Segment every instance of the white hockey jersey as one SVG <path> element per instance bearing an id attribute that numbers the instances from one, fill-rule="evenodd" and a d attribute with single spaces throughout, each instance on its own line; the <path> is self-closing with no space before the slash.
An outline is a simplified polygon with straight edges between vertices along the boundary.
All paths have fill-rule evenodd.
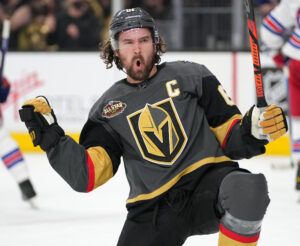
<path id="1" fill-rule="evenodd" d="M 282 53 L 287 56 L 300 61 L 300 0 L 281 0 L 280 4 L 271 11 L 264 19 L 261 28 L 261 39 L 269 48 L 273 50 L 277 50 L 281 49 Z M 289 29 L 293 29 L 292 34 L 286 42 L 284 39 L 284 35 Z"/>

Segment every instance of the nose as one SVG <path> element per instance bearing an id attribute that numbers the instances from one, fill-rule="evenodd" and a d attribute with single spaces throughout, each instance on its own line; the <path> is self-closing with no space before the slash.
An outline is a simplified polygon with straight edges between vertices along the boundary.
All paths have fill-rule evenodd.
<path id="1" fill-rule="evenodd" d="M 136 42 L 134 45 L 134 53 L 136 54 L 140 54 L 141 50 L 141 48 L 139 42 Z"/>

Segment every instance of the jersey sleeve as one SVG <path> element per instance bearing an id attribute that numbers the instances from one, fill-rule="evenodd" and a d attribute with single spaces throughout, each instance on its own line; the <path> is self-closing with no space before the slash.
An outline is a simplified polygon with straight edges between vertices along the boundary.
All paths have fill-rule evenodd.
<path id="1" fill-rule="evenodd" d="M 200 101 L 200 103 L 204 110 L 209 125 L 221 146 L 225 154 L 232 159 L 238 159 L 247 158 L 264 153 L 265 151 L 264 144 L 266 143 L 255 139 L 250 132 L 243 132 L 240 123 L 242 118 L 243 118 L 238 108 L 227 94 L 223 87 L 219 82 L 215 76 L 208 76 L 203 78 L 202 91 L 202 95 Z"/>
<path id="2" fill-rule="evenodd" d="M 275 7 L 275 9 L 265 17 L 264 17 L 261 28 L 261 38 L 264 43 L 265 44 L 270 48 L 275 50 L 279 50 L 282 46 L 284 42 L 284 36 L 285 34 L 288 30 L 291 24 L 290 21 L 289 12 L 286 5 L 282 5 Z"/>
<path id="3" fill-rule="evenodd" d="M 79 144 L 70 137 L 68 135 L 61 138 L 58 144 L 47 152 L 47 156 L 51 165 L 60 176 L 75 190 L 81 192 L 89 192 L 108 181 L 117 171 L 120 163 L 121 149 L 115 139 L 102 124 L 92 122 L 91 120 L 88 120 L 82 130 L 80 137 Z"/>

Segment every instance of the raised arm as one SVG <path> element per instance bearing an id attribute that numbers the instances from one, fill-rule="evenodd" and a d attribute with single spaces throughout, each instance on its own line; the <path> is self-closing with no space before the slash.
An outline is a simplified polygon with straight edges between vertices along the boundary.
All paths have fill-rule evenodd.
<path id="1" fill-rule="evenodd" d="M 251 158 L 251 157 L 265 153 L 265 146 L 268 142 L 276 139 L 286 133 L 287 129 L 287 125 L 286 120 L 281 108 L 274 105 L 267 108 L 261 113 L 256 106 L 252 106 L 250 110 L 243 117 L 237 107 L 226 92 L 215 76 L 208 76 L 203 79 L 202 89 L 203 91 L 200 103 L 203 107 L 210 126 L 215 135 L 227 156 L 233 159 Z"/>
<path id="2" fill-rule="evenodd" d="M 100 124 L 95 124 L 89 120 L 85 125 L 82 131 L 79 144 L 70 137 L 65 134 L 62 128 L 58 125 L 57 120 L 53 111 L 45 97 L 39 97 L 26 101 L 19 112 L 21 119 L 25 124 L 28 130 L 34 145 L 35 146 L 39 145 L 47 154 L 48 159 L 51 165 L 58 174 L 75 190 L 81 192 L 88 192 L 103 184 L 111 178 L 117 171 L 120 161 L 121 151 L 120 147 L 105 128 Z"/>

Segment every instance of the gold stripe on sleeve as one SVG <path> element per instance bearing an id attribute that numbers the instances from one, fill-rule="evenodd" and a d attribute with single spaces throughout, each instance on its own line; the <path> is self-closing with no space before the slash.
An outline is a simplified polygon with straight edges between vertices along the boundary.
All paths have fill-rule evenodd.
<path id="1" fill-rule="evenodd" d="M 212 127 L 210 127 L 210 128 L 214 134 L 221 145 L 222 145 L 223 142 L 233 121 L 237 119 L 242 119 L 242 115 L 238 114 L 236 114 L 224 123 L 219 126 L 214 128 Z"/>
<path id="2" fill-rule="evenodd" d="M 95 147 L 92 147 L 87 149 L 87 150 L 94 165 L 95 178 L 94 189 L 98 187 L 106 182 L 112 177 L 113 177 L 113 169 L 112 162 L 108 154 L 105 149 L 99 146 Z"/>

